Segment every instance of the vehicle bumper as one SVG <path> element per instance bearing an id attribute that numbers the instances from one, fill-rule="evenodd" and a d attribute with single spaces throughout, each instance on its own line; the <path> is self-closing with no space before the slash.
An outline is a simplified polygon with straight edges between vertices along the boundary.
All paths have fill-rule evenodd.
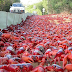
<path id="1" fill-rule="evenodd" d="M 25 9 L 24 11 L 19 11 L 17 12 L 15 11 L 11 12 L 10 10 L 10 13 L 19 13 L 17 14 L 25 13 Z"/>

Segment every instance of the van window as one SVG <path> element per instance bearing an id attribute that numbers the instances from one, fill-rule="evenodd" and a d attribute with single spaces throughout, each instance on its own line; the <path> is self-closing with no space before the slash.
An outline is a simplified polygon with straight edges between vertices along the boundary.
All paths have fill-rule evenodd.
<path id="1" fill-rule="evenodd" d="M 20 4 L 16 3 L 18 4 L 14 4 L 11 6 L 18 7 L 24 7 L 22 6 L 24 5 Z"/>

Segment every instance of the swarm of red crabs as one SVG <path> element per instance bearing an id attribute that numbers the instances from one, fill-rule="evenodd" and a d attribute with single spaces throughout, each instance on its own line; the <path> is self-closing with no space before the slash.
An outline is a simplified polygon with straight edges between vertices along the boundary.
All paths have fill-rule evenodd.
<path id="1" fill-rule="evenodd" d="M 72 19 L 70 14 L 65 15 L 61 15 L 59 14 L 57 15 L 51 15 L 37 16 L 39 15 L 35 16 L 34 15 L 32 16 L 28 16 L 25 21 L 22 18 L 22 22 L 20 24 L 14 25 L 13 24 L 2 30 L 0 30 L 0 72 L 43 72 L 52 71 L 59 72 L 72 71 Z M 36 62 L 38 65 L 35 66 Z"/>

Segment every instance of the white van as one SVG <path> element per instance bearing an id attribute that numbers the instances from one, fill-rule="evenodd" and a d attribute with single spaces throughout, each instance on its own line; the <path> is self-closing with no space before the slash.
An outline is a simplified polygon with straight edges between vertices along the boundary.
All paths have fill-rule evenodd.
<path id="1" fill-rule="evenodd" d="M 25 13 L 25 7 L 20 3 L 13 3 L 11 7 L 10 5 L 10 13 Z"/>

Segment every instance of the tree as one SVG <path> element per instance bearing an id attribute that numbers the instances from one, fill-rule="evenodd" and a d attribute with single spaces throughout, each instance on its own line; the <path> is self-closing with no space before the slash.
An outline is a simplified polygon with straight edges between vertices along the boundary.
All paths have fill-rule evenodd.
<path id="1" fill-rule="evenodd" d="M 20 0 L 13 0 L 13 2 L 20 2 Z"/>
<path id="2" fill-rule="evenodd" d="M 43 6 L 43 2 L 40 2 L 35 4 L 36 8 L 40 10 L 42 13 Z"/>
<path id="3" fill-rule="evenodd" d="M 13 3 L 9 0 L 6 0 L 5 3 L 3 10 L 4 11 L 9 12 L 9 9 L 12 4 Z"/>
<path id="4" fill-rule="evenodd" d="M 48 0 L 43 0 L 43 3 L 42 1 L 43 5 L 42 3 L 43 7 L 45 8 L 45 15 L 47 13 L 48 15 Z"/>
<path id="5" fill-rule="evenodd" d="M 10 7 L 11 6 L 13 2 L 20 2 L 20 0 L 0 0 L 0 11 L 4 11 L 8 12 Z"/>
<path id="6" fill-rule="evenodd" d="M 48 10 L 52 13 L 59 13 L 65 11 L 66 11 L 70 12 L 72 9 L 72 0 L 48 0 Z"/>

